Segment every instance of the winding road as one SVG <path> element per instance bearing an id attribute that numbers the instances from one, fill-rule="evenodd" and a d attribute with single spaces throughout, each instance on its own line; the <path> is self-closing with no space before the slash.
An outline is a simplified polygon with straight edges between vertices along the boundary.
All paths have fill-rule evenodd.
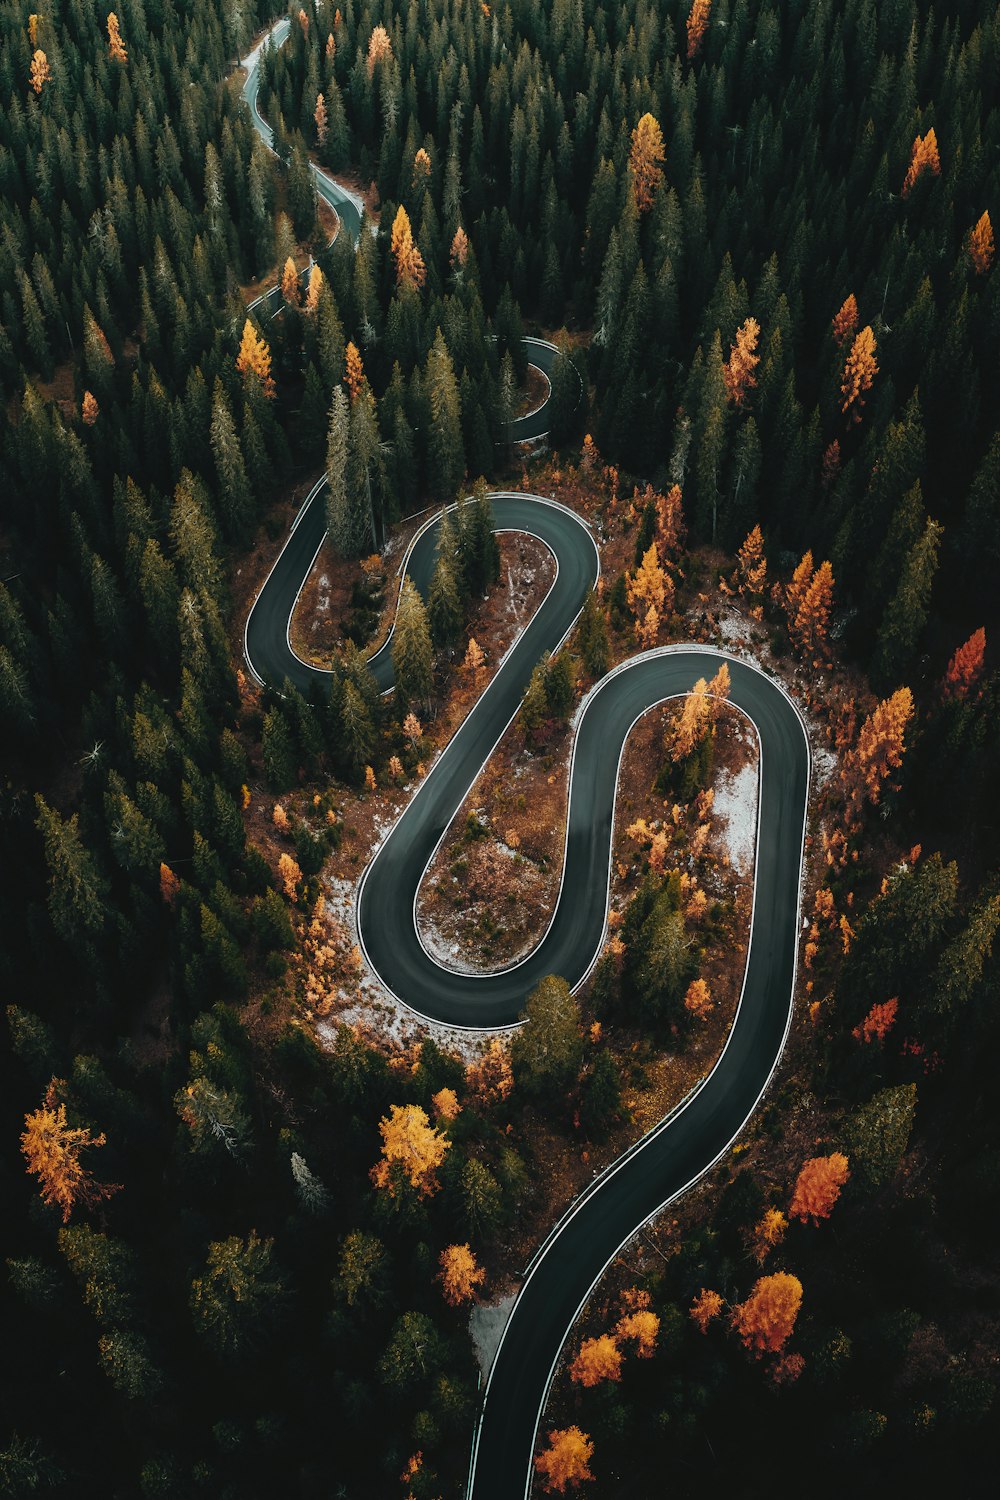
<path id="1" fill-rule="evenodd" d="M 577 1315 L 609 1261 L 648 1219 L 700 1177 L 724 1154 L 753 1112 L 778 1063 L 790 1021 L 796 968 L 801 873 L 810 775 L 809 745 L 799 712 L 778 682 L 740 659 L 700 646 L 668 647 L 641 654 L 610 673 L 591 691 L 579 717 L 573 745 L 563 879 L 548 931 L 527 960 L 500 972 L 473 977 L 445 969 L 421 946 L 413 913 L 419 882 L 452 818 L 519 706 L 535 663 L 567 636 L 600 570 L 596 545 L 584 521 L 565 508 L 536 496 L 502 493 L 490 497 L 498 529 L 530 532 L 545 541 L 557 560 L 556 578 L 542 603 L 458 731 L 433 765 L 362 876 L 358 899 L 358 932 L 369 963 L 389 990 L 424 1017 L 468 1028 L 513 1026 L 531 988 L 547 974 L 561 974 L 577 989 L 592 969 L 605 938 L 615 800 L 621 756 L 630 728 L 653 706 L 690 689 L 726 661 L 731 675 L 731 701 L 755 726 L 760 748 L 758 827 L 750 942 L 742 993 L 728 1041 L 714 1069 L 686 1101 L 601 1175 L 560 1221 L 536 1256 L 515 1304 L 491 1370 L 476 1430 L 470 1474 L 469 1500 L 514 1500 L 532 1489 L 532 1452 L 553 1371 Z M 257 679 L 280 684 L 286 677 L 305 691 L 324 673 L 296 657 L 289 642 L 289 620 L 324 535 L 323 479 L 311 492 L 247 619 L 245 658 Z M 438 522 L 436 516 L 416 535 L 403 565 L 424 592 L 433 566 Z M 249 58 L 245 92 L 259 131 L 271 135 L 256 109 L 258 51 Z M 391 639 L 369 662 L 383 690 L 392 684 Z M 544 432 L 545 406 L 529 420 Z"/>

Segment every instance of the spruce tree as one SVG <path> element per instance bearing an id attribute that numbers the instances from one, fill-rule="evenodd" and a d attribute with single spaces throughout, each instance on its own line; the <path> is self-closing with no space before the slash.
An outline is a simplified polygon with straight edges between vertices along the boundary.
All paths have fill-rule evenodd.
<path id="1" fill-rule="evenodd" d="M 351 521 L 348 494 L 349 426 L 350 417 L 347 397 L 342 386 L 337 384 L 332 394 L 327 437 L 326 462 L 327 487 L 325 500 L 327 527 L 332 545 L 343 557 L 353 556 Z"/>
<path id="2" fill-rule="evenodd" d="M 395 676 L 395 689 L 401 717 L 405 714 L 407 707 L 415 703 L 425 708 L 430 698 L 433 684 L 433 653 L 426 608 L 420 595 L 407 574 L 403 580 L 392 643 L 392 657 Z"/>
<path id="3" fill-rule="evenodd" d="M 431 419 L 428 440 L 429 479 L 433 494 L 440 499 L 453 499 L 461 483 L 465 470 L 465 458 L 462 435 L 459 391 L 450 355 L 442 332 L 439 326 L 426 363 L 426 390 Z"/>

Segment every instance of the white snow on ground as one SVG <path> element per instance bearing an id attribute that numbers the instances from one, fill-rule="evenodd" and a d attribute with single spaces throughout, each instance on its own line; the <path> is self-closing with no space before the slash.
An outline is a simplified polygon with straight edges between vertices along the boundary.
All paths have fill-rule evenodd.
<path id="1" fill-rule="evenodd" d="M 719 837 L 723 850 L 728 855 L 731 866 L 744 876 L 752 875 L 755 851 L 758 790 L 758 766 L 755 758 L 753 762 L 743 767 L 734 775 L 728 772 L 721 773 L 714 783 L 715 796 L 712 806 L 713 817 L 719 826 Z"/>
<path id="2" fill-rule="evenodd" d="M 469 1330 L 483 1378 L 487 1377 L 517 1295 L 513 1293 L 493 1304 L 476 1305 L 472 1310 L 469 1321 Z"/>
<path id="3" fill-rule="evenodd" d="M 837 765 L 837 757 L 830 749 L 812 743 L 811 748 L 811 754 L 813 778 L 815 787 L 825 786 L 830 780 Z"/>

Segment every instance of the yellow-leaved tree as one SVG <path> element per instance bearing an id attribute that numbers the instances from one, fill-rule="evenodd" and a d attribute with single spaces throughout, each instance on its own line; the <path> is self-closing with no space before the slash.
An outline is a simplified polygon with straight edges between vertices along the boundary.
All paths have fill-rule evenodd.
<path id="1" fill-rule="evenodd" d="M 68 1221 L 74 1206 L 94 1207 L 120 1189 L 120 1185 L 96 1182 L 80 1159 L 85 1148 L 102 1146 L 107 1142 L 104 1133 L 93 1136 L 88 1128 L 72 1127 L 67 1120 L 65 1104 L 58 1099 L 61 1080 L 53 1078 L 48 1086 L 42 1106 L 25 1117 L 25 1129 L 21 1136 L 21 1149 L 27 1164 L 27 1170 L 38 1177 L 43 1201 L 61 1208 L 64 1223 Z"/>
<path id="2" fill-rule="evenodd" d="M 439 1257 L 440 1271 L 439 1276 L 445 1301 L 451 1306 L 458 1306 L 472 1298 L 476 1288 L 485 1281 L 485 1272 L 477 1263 L 469 1244 L 451 1245 L 445 1248 Z"/>
<path id="3" fill-rule="evenodd" d="M 392 1105 L 388 1116 L 381 1119 L 379 1128 L 382 1138 L 382 1159 L 371 1169 L 370 1176 L 374 1184 L 392 1197 L 397 1196 L 403 1183 L 408 1183 L 422 1199 L 431 1196 L 441 1188 L 436 1173 L 452 1143 L 445 1135 L 434 1129 L 424 1109 L 417 1105 Z"/>
<path id="4" fill-rule="evenodd" d="M 541 1478 L 545 1491 L 549 1493 L 564 1494 L 569 1486 L 575 1488 L 580 1482 L 593 1480 L 594 1476 L 590 1470 L 589 1463 L 594 1451 L 594 1443 L 577 1425 L 563 1429 L 550 1430 L 548 1434 L 548 1447 L 534 1459 L 534 1465 Z"/>
<path id="5" fill-rule="evenodd" d="M 636 208 L 640 214 L 645 213 L 652 205 L 656 191 L 663 179 L 662 163 L 665 159 L 665 148 L 661 127 L 653 115 L 647 112 L 640 119 L 631 136 L 629 165 Z"/>
<path id="6" fill-rule="evenodd" d="M 780 1352 L 793 1330 L 801 1305 L 803 1292 L 801 1282 L 793 1275 L 783 1271 L 759 1279 L 746 1301 L 734 1307 L 731 1316 L 732 1323 L 747 1349 L 759 1356 L 767 1352 Z"/>

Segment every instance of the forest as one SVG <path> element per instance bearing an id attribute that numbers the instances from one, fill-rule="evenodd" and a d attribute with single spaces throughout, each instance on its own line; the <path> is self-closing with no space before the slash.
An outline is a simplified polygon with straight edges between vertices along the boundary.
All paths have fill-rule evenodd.
<path id="1" fill-rule="evenodd" d="M 635 1273 L 599 1291 L 570 1340 L 539 1436 L 535 1492 L 611 1496 L 771 1491 L 778 1472 L 808 1474 L 816 1491 L 987 1494 L 1000 1341 L 1000 1280 L 989 1226 L 1000 1205 L 1000 1147 L 995 1116 L 1000 728 L 1000 272 L 1000 7 L 985 0 L 550 0 L 292 0 L 288 41 L 262 52 L 258 104 L 274 135 L 268 151 L 241 96 L 240 60 L 277 17 L 261 0 L 117 0 L 114 12 L 72 0 L 0 0 L 0 813 L 7 896 L 0 907 L 2 992 L 0 1495 L 446 1497 L 464 1495 L 481 1381 L 468 1331 L 469 1308 L 521 1273 L 519 1227 L 549 1210 L 546 1149 L 603 1165 L 632 1128 L 625 1095 L 654 1054 L 689 1052 L 709 1003 L 702 952 L 725 931 L 720 907 L 700 916 L 686 869 L 723 734 L 701 686 L 672 727 L 657 770 L 655 805 L 674 804 L 675 832 L 635 822 L 628 905 L 584 991 L 553 975 L 525 999 L 526 1026 L 468 1058 L 432 1032 L 402 1051 L 360 1024 L 316 1029 L 318 974 L 359 991 L 360 954 L 324 946 L 325 875 L 374 797 L 422 777 L 440 727 L 486 683 L 477 611 L 503 575 L 487 494 L 517 488 L 590 508 L 605 570 L 566 648 L 537 666 L 515 731 L 527 760 L 567 760 L 578 694 L 635 651 L 710 633 L 720 606 L 739 611 L 792 682 L 836 768 L 812 804 L 795 1026 L 750 1134 L 686 1200 Z M 243 654 L 247 611 L 304 495 L 325 471 L 328 544 L 354 593 L 326 692 L 253 681 Z M 387 590 L 387 547 L 425 512 L 469 494 L 475 500 L 444 525 L 427 605 L 404 583 L 394 648 L 396 690 L 383 696 L 366 664 Z M 524 407 L 528 333 L 556 344 L 546 453 L 515 449 L 508 426 Z M 351 184 L 367 205 L 357 248 L 319 213 L 310 162 Z M 253 302 L 278 281 L 279 314 Z"/>

